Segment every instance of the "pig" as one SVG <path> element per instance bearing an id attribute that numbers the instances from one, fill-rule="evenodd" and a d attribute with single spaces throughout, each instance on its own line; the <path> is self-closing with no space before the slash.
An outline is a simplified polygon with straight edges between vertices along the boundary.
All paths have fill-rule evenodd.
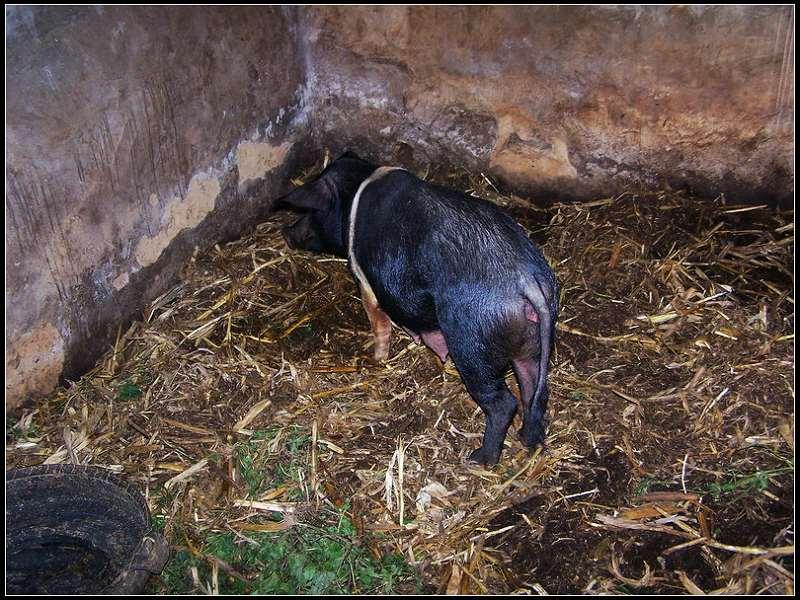
<path id="1" fill-rule="evenodd" d="M 392 322 L 406 330 L 417 343 L 425 343 L 443 362 L 450 356 L 467 390 L 486 416 L 482 445 L 467 457 L 473 462 L 489 466 L 498 463 L 508 429 L 519 406 L 504 380 L 511 365 L 520 387 L 523 412 L 520 440 L 531 448 L 543 443 L 548 395 L 547 376 L 558 310 L 559 285 L 544 256 L 524 231 L 502 208 L 488 201 L 423 181 L 403 168 L 374 165 L 348 151 L 326 167 L 318 177 L 274 201 L 273 210 L 289 210 L 301 216 L 282 231 L 289 248 L 347 257 L 374 335 L 374 357 L 378 362 L 388 358 Z"/>

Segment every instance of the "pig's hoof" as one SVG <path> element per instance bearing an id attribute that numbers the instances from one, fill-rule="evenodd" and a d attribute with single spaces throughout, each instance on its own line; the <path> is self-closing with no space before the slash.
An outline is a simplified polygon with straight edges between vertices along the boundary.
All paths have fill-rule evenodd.
<path id="1" fill-rule="evenodd" d="M 367 358 L 368 361 L 377 366 L 383 365 L 388 359 L 388 352 L 386 353 L 374 353 Z"/>
<path id="2" fill-rule="evenodd" d="M 498 463 L 499 456 L 493 456 L 482 447 L 470 452 L 468 459 L 471 462 L 477 463 L 486 466 L 492 466 Z"/>
<path id="3" fill-rule="evenodd" d="M 545 430 L 543 426 L 528 427 L 524 426 L 518 431 L 520 439 L 525 446 L 530 448 L 534 448 L 539 445 L 544 445 L 545 439 Z"/>

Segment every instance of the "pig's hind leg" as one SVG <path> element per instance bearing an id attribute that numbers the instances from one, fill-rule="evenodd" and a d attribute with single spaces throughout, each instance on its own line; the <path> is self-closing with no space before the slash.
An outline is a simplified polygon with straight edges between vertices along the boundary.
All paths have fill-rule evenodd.
<path id="1" fill-rule="evenodd" d="M 497 463 L 500 457 L 507 431 L 517 410 L 517 401 L 507 386 L 503 375 L 498 373 L 490 364 L 473 360 L 469 366 L 460 365 L 453 352 L 454 361 L 470 394 L 480 407 L 485 415 L 485 428 L 482 446 L 472 452 L 469 456 L 469 460 L 486 465 L 493 465 Z"/>
<path id="2" fill-rule="evenodd" d="M 546 421 L 545 416 L 548 398 L 548 391 L 546 386 L 538 402 L 534 405 L 533 400 L 539 377 L 539 363 L 538 356 L 513 360 L 513 366 L 520 388 L 523 411 L 523 425 L 519 432 L 521 441 L 528 447 L 533 447 L 544 442 Z"/>
<path id="3" fill-rule="evenodd" d="M 451 357 L 461 376 L 467 390 L 485 414 L 485 428 L 482 446 L 470 453 L 469 460 L 486 465 L 493 465 L 497 463 L 501 454 L 507 431 L 518 408 L 517 401 L 505 383 L 505 374 L 509 361 L 495 355 L 488 344 L 482 339 L 479 330 L 451 322 L 450 327 L 443 323 L 443 331 Z M 462 324 L 471 322 L 462 315 Z"/>
<path id="4" fill-rule="evenodd" d="M 386 360 L 389 355 L 391 332 L 391 321 L 389 317 L 379 306 L 376 298 L 372 290 L 366 287 L 362 286 L 361 291 L 362 302 L 370 322 L 373 334 L 374 344 L 374 358 L 376 362 L 382 362 Z"/>

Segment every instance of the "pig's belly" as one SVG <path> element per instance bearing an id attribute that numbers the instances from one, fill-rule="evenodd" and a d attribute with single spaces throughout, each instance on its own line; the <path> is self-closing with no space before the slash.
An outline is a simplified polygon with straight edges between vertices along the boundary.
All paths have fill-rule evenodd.
<path id="1" fill-rule="evenodd" d="M 388 314 L 394 323 L 400 326 L 418 343 L 423 343 L 435 353 L 443 363 L 447 360 L 449 352 L 445 338 L 440 330 L 435 314 L 435 306 L 429 295 L 422 292 L 408 296 L 408 300 L 399 303 L 396 298 L 385 296 L 384 301 L 385 306 L 383 310 Z"/>
<path id="2" fill-rule="evenodd" d="M 435 303 L 430 295 L 422 292 L 418 293 L 406 293 L 401 297 L 385 293 L 375 291 L 380 306 L 398 326 L 404 327 L 415 332 L 438 330 L 439 324 L 436 315 Z"/>
<path id="3" fill-rule="evenodd" d="M 391 281 L 385 282 L 370 278 L 370 284 L 380 307 L 391 319 L 397 325 L 403 327 L 414 332 L 425 332 L 439 329 L 435 303 L 432 294 L 423 286 L 415 285 L 408 281 Z"/>

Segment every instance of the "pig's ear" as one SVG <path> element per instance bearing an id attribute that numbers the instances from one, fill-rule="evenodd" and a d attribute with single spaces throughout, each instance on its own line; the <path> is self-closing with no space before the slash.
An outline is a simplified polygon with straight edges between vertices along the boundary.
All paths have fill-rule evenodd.
<path id="1" fill-rule="evenodd" d="M 328 209 L 334 200 L 334 189 L 332 184 L 324 177 L 313 182 L 308 183 L 275 200 L 272 207 L 272 211 L 286 210 L 298 212 L 316 211 Z"/>
<path id="2" fill-rule="evenodd" d="M 346 158 L 359 160 L 363 160 L 357 155 L 353 152 L 349 150 L 342 154 L 339 158 L 339 159 Z"/>

